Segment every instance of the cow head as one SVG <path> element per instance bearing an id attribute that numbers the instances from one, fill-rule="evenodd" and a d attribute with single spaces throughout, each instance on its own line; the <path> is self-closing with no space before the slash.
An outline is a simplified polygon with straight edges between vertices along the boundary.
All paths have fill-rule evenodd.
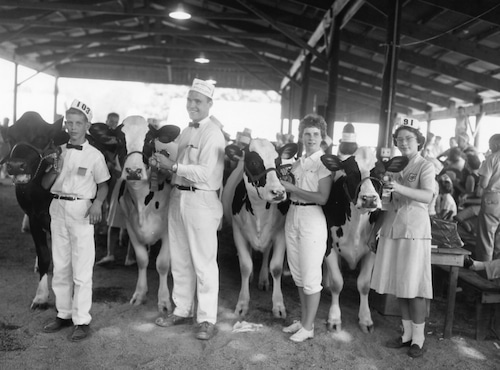
<path id="1" fill-rule="evenodd" d="M 225 151 L 229 158 L 232 159 L 236 156 L 244 157 L 244 179 L 248 190 L 253 189 L 260 198 L 270 203 L 278 203 L 286 200 L 286 192 L 280 181 L 281 176 L 288 175 L 286 171 L 280 171 L 283 169 L 282 160 L 291 159 L 296 154 L 298 149 L 297 144 L 291 143 L 285 145 L 277 150 L 272 143 L 265 139 L 252 139 L 250 144 L 242 149 L 235 145 L 229 145 Z"/>
<path id="2" fill-rule="evenodd" d="M 347 199 L 361 211 L 371 212 L 381 208 L 381 201 L 380 197 L 381 187 L 381 178 L 385 172 L 401 172 L 408 163 L 407 157 L 395 157 L 386 162 L 377 162 L 375 154 L 371 148 L 365 147 L 360 147 L 352 156 L 343 161 L 338 156 L 326 154 L 321 157 L 323 164 L 332 172 L 342 171 L 344 176 L 343 180 L 343 190 Z"/>
<path id="3" fill-rule="evenodd" d="M 176 146 L 173 142 L 180 132 L 179 126 L 167 125 L 157 129 L 147 123 L 147 122 L 142 116 L 131 116 L 126 118 L 120 126 L 116 129 L 117 147 L 117 151 L 120 164 L 122 167 L 122 178 L 129 180 L 148 180 L 149 174 L 149 168 L 148 161 L 154 151 L 162 150 L 175 159 L 177 153 Z"/>
<path id="4" fill-rule="evenodd" d="M 13 178 L 14 184 L 26 184 L 44 173 L 47 166 L 53 159 L 54 155 L 57 151 L 59 146 L 68 140 L 68 136 L 66 132 L 62 130 L 62 117 L 53 124 L 46 123 L 39 114 L 34 112 L 26 112 L 15 124 L 2 131 L 2 135 L 9 148 L 9 154 L 0 163 L 6 163 L 7 171 Z"/>

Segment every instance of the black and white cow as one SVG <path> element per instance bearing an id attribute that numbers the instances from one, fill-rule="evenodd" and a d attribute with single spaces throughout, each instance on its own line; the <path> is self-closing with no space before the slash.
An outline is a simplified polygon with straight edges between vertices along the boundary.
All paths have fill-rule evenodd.
<path id="1" fill-rule="evenodd" d="M 51 260 L 51 253 L 47 240 L 47 235 L 50 231 L 50 222 L 49 207 L 52 197 L 48 189 L 43 188 L 41 182 L 46 170 L 53 162 L 54 155 L 57 151 L 59 146 L 68 140 L 67 133 L 62 130 L 62 118 L 51 124 L 45 122 L 39 114 L 34 112 L 27 112 L 9 128 L 2 128 L 2 135 L 9 149 L 9 155 L 0 162 L 6 163 L 7 171 L 13 178 L 16 196 L 18 203 L 29 219 L 29 228 L 36 248 L 37 264 L 36 268 L 40 278 L 34 299 L 31 305 L 32 309 L 47 308 L 49 296 L 48 273 Z"/>
<path id="2" fill-rule="evenodd" d="M 225 218 L 232 224 L 233 236 L 239 258 L 241 277 L 241 289 L 235 311 L 237 315 L 243 316 L 247 314 L 250 300 L 249 283 L 253 270 L 252 249 L 263 253 L 262 265 L 260 270 L 258 285 L 259 289 L 269 289 L 269 268 L 273 279 L 272 310 L 274 316 L 278 318 L 286 318 L 286 312 L 281 289 L 281 280 L 285 251 L 285 238 L 284 227 L 285 217 L 289 204 L 284 202 L 287 198 L 285 188 L 281 185 L 278 174 L 282 160 L 291 159 L 297 151 L 297 144 L 288 144 L 278 150 L 266 139 L 253 139 L 247 147 L 242 150 L 235 145 L 226 146 L 226 153 L 230 159 L 237 157 L 244 158 L 233 171 L 226 182 L 222 197 Z M 272 249 L 272 257 L 269 265 L 269 257 Z"/>
<path id="3" fill-rule="evenodd" d="M 377 162 L 374 151 L 367 147 L 359 147 L 354 154 L 343 161 L 335 155 L 324 155 L 321 159 L 325 166 L 334 173 L 334 181 L 328 203 L 323 207 L 330 232 L 330 237 L 326 260 L 330 280 L 328 284 L 332 295 L 332 301 L 328 317 L 328 328 L 332 330 L 341 331 L 341 311 L 339 303 L 339 298 L 344 282 L 340 267 L 341 257 L 353 271 L 360 264 L 360 270 L 357 282 L 357 286 L 360 296 L 360 304 L 358 316 L 360 327 L 364 333 L 373 332 L 373 323 L 368 301 L 368 296 L 375 257 L 374 253 L 368 245 L 370 238 L 379 230 L 374 230 L 376 218 L 381 208 L 380 190 L 381 186 L 380 179 L 385 171 L 400 172 L 407 164 L 409 160 L 405 157 L 395 157 L 387 162 Z"/>
<path id="4" fill-rule="evenodd" d="M 152 180 L 151 175 L 152 171 L 148 164 L 148 160 L 154 151 L 165 150 L 174 160 L 177 155 L 177 145 L 172 141 L 178 136 L 180 129 L 176 126 L 164 126 L 158 130 L 148 124 L 142 116 L 131 116 L 126 118 L 117 129 L 116 135 L 118 143 L 118 156 L 122 170 L 122 180 L 118 201 L 126 216 L 127 231 L 135 252 L 138 266 L 138 278 L 135 290 L 130 301 L 131 304 L 139 305 L 145 301 L 148 289 L 147 278 L 147 268 L 149 261 L 148 247 L 161 240 L 161 249 L 157 257 L 156 264 L 160 279 L 158 294 L 158 308 L 160 312 L 171 312 L 170 292 L 167 283 L 167 276 L 170 266 L 170 253 L 168 243 L 167 210 L 171 188 L 164 175 L 160 172 L 157 178 Z"/>

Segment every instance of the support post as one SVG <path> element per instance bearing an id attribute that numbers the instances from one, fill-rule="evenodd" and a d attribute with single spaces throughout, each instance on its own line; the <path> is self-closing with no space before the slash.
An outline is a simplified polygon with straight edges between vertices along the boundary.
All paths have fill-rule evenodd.
<path id="1" fill-rule="evenodd" d="M 328 90 L 325 119 L 327 123 L 327 135 L 333 139 L 334 126 L 336 114 L 336 108 L 338 85 L 339 50 L 340 48 L 340 16 L 332 17 L 332 23 L 330 27 L 329 40 L 330 41 L 328 51 Z M 331 148 L 327 151 L 331 152 Z"/>
<path id="2" fill-rule="evenodd" d="M 383 76 L 381 104 L 379 122 L 379 135 L 377 149 L 377 155 L 379 159 L 382 158 L 381 153 L 383 148 L 389 147 L 390 138 L 394 115 L 393 105 L 394 105 L 399 54 L 400 30 L 401 8 L 401 0 L 392 0 L 393 7 L 389 9 L 387 33 L 387 46 L 386 57 Z"/>

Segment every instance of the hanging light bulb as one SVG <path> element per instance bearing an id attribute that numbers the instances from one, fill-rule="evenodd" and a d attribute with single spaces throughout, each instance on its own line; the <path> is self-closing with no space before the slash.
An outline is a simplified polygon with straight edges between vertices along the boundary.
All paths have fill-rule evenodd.
<path id="1" fill-rule="evenodd" d="M 204 53 L 201 53 L 199 57 L 195 58 L 194 61 L 201 64 L 205 64 L 210 62 L 210 60 L 209 59 L 205 57 Z"/>
<path id="2" fill-rule="evenodd" d="M 191 14 L 186 11 L 185 10 L 181 3 L 179 3 L 176 9 L 168 14 L 172 18 L 180 20 L 186 20 L 191 18 Z"/>

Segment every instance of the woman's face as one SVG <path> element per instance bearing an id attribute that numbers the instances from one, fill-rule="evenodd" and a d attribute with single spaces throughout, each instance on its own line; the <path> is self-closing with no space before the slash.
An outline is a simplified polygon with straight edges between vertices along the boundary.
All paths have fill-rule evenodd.
<path id="1" fill-rule="evenodd" d="M 321 148 L 320 145 L 322 141 L 322 138 L 320 129 L 315 127 L 309 127 L 304 129 L 302 136 L 302 140 L 304 147 L 308 153 L 313 153 L 317 151 Z"/>
<path id="2" fill-rule="evenodd" d="M 415 133 L 409 130 L 401 129 L 398 133 L 396 139 L 396 144 L 402 155 L 409 157 L 417 153 L 418 151 L 418 146 L 417 137 Z"/>

